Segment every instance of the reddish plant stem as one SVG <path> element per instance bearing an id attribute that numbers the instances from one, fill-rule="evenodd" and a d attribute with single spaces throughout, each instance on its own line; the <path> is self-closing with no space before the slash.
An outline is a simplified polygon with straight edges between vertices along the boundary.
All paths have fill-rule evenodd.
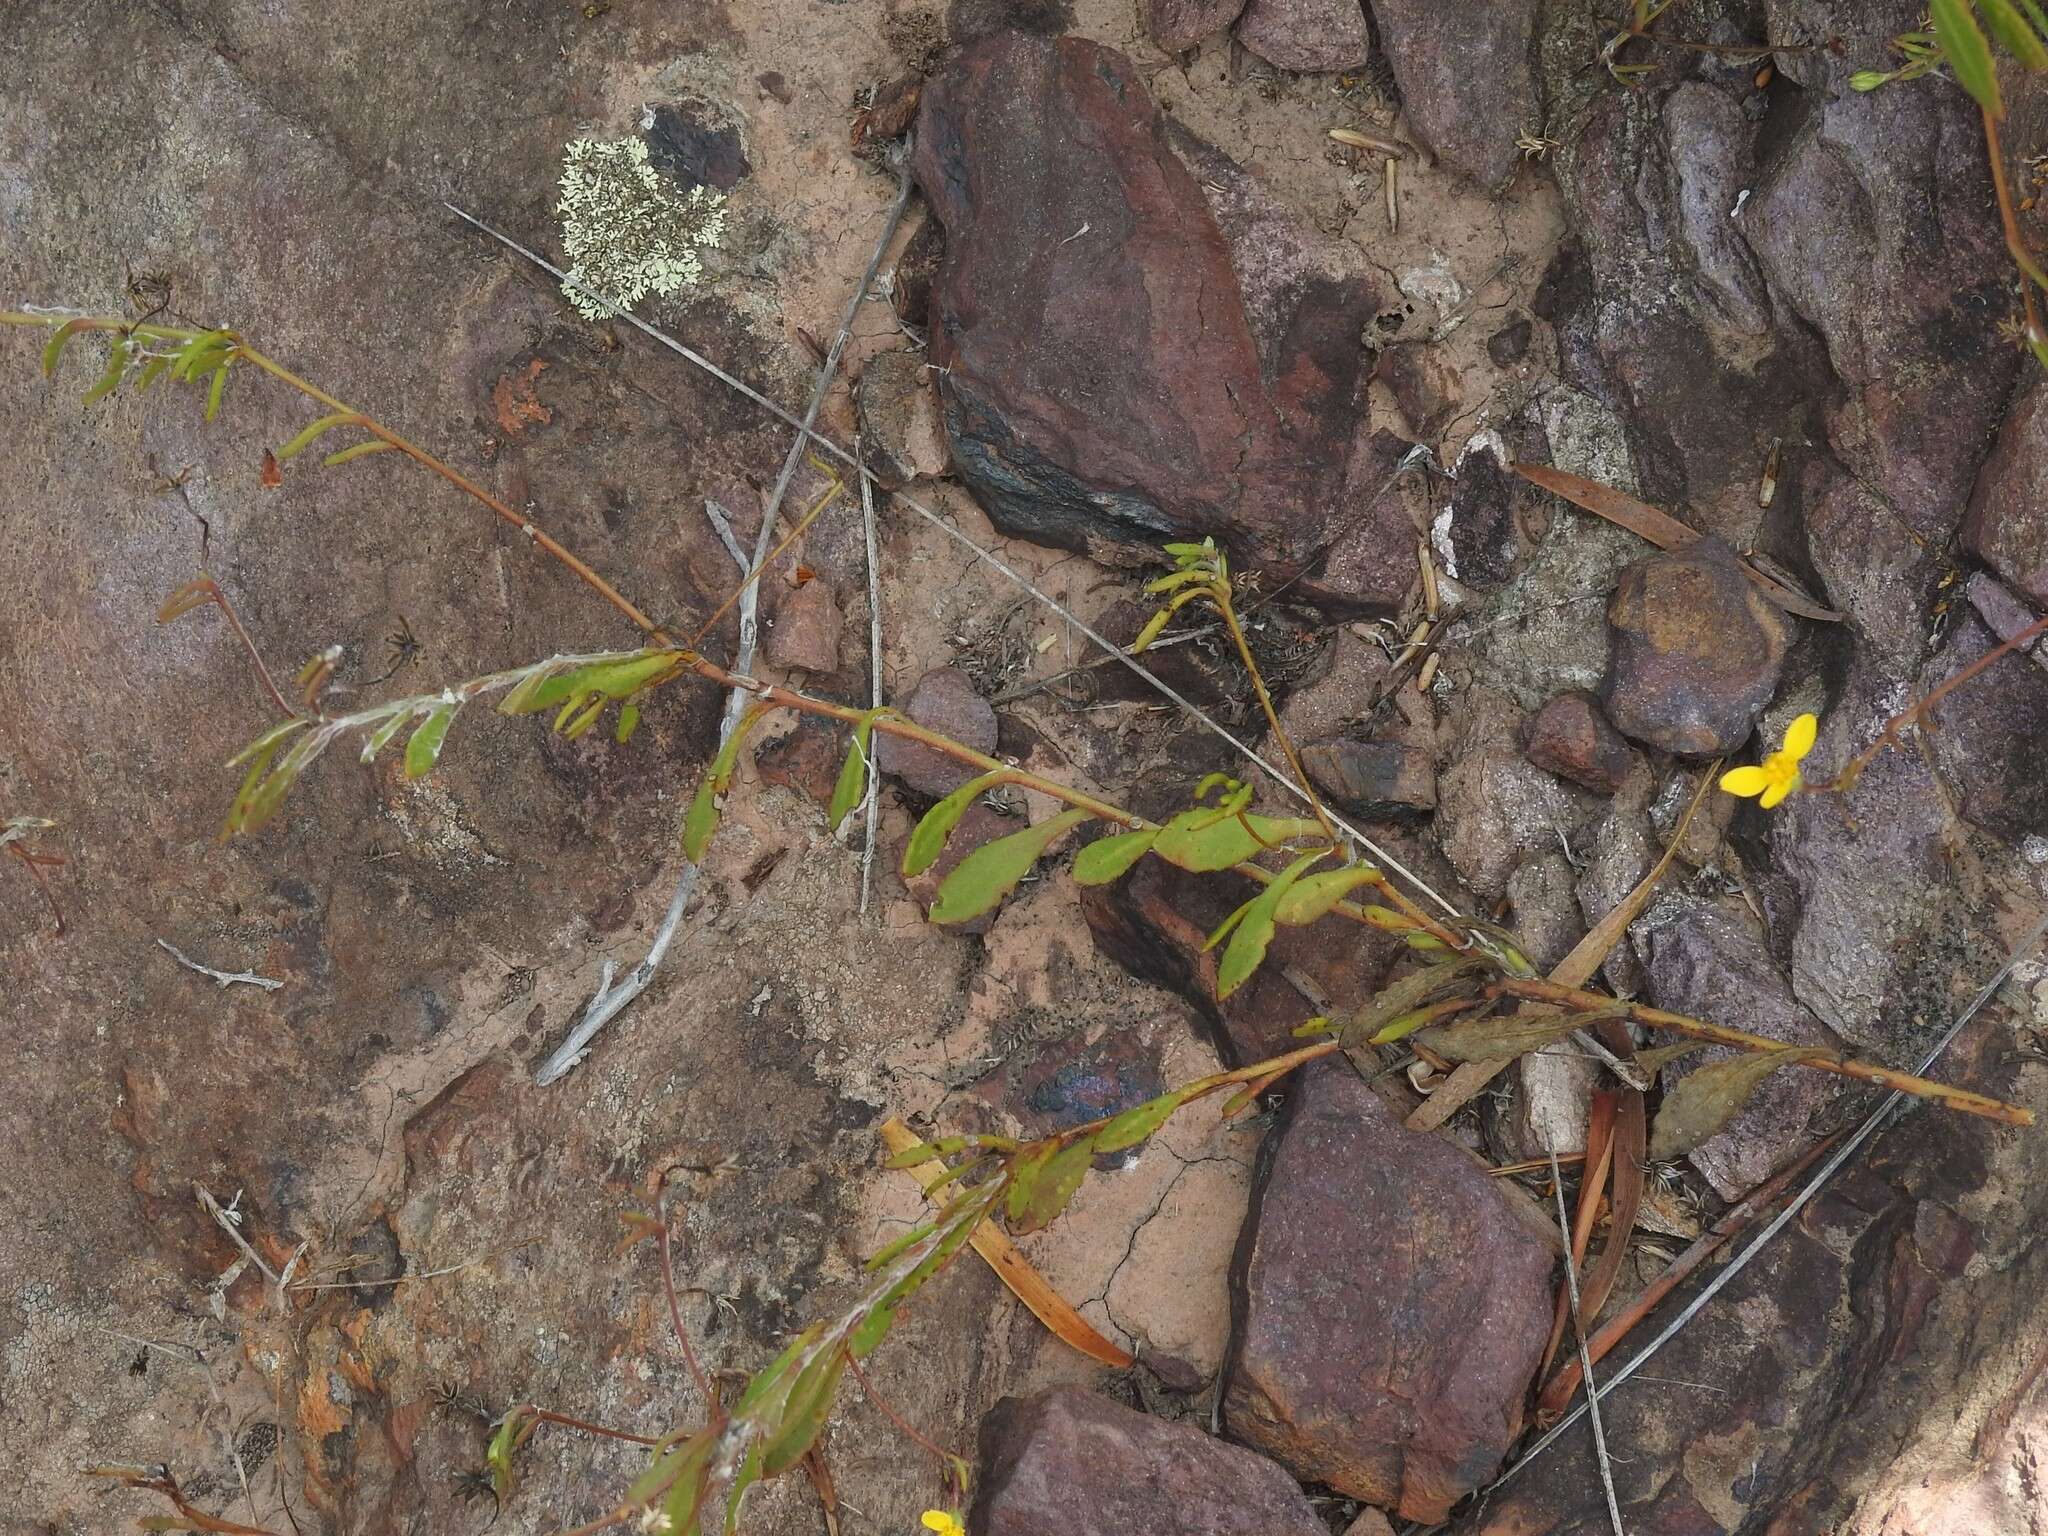
<path id="1" fill-rule="evenodd" d="M 905 1436 L 944 1464 L 951 1464 L 952 1456 L 906 1420 L 877 1390 L 857 1360 L 848 1352 L 845 1357 L 848 1369 L 873 1405 Z"/>

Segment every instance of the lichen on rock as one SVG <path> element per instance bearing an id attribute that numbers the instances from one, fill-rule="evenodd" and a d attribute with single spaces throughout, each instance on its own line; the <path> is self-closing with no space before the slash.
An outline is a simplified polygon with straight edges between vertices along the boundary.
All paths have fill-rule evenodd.
<path id="1" fill-rule="evenodd" d="M 576 309 L 588 319 L 607 319 L 617 310 L 629 310 L 648 294 L 667 295 L 702 281 L 703 271 L 699 250 L 719 245 L 725 226 L 725 196 L 701 184 L 685 195 L 673 190 L 650 163 L 646 141 L 632 136 L 618 140 L 578 139 L 566 145 L 557 207 L 570 266 L 562 289 Z"/>

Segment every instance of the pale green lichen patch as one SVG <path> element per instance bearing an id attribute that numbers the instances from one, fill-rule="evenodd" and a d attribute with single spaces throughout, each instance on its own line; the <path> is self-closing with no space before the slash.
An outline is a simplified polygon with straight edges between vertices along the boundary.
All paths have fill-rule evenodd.
<path id="1" fill-rule="evenodd" d="M 581 314 L 592 319 L 608 318 L 615 307 L 628 310 L 649 294 L 666 295 L 703 281 L 700 250 L 718 246 L 724 230 L 726 198 L 702 185 L 680 196 L 650 164 L 645 140 L 630 137 L 611 141 L 580 139 L 566 146 L 557 212 L 570 265 L 563 291 Z"/>

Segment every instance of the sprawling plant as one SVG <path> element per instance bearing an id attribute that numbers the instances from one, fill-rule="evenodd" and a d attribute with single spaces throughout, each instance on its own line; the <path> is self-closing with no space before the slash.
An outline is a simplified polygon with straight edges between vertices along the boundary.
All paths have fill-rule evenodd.
<path id="1" fill-rule="evenodd" d="M 1716 1131 L 1770 1071 L 1793 1064 L 1913 1093 L 1960 1111 L 2025 1125 L 2028 1111 L 1828 1051 L 1802 1048 L 1540 977 L 1507 930 L 1418 905 L 1314 796 L 1239 625 L 1228 558 L 1210 541 L 1166 546 L 1171 568 L 1149 586 L 1161 605 L 1139 638 L 1141 650 L 1190 606 L 1207 609 L 1232 641 L 1303 793 L 1309 815 L 1265 813 L 1251 784 L 1214 773 L 1192 786 L 1186 808 L 1160 822 L 971 749 L 885 708 L 856 709 L 733 672 L 670 635 L 533 522 L 384 424 L 326 394 L 224 329 L 196 330 L 61 312 L 0 313 L 0 324 L 48 330 L 43 369 L 52 374 L 76 337 L 104 335 L 109 351 L 88 400 L 167 381 L 203 391 L 208 420 L 218 413 L 232 369 L 265 373 L 324 408 L 304 430 L 267 456 L 266 475 L 341 429 L 359 440 L 325 455 L 330 467 L 375 452 L 399 451 L 482 504 L 583 580 L 646 634 L 635 650 L 558 656 L 345 712 L 329 712 L 323 696 L 340 651 L 317 651 L 288 691 L 275 682 L 218 586 L 203 572 L 164 603 L 164 622 L 212 605 L 234 626 L 279 720 L 231 760 L 243 773 L 226 815 L 227 834 L 249 833 L 277 816 L 294 788 L 331 747 L 347 741 L 364 763 L 396 748 L 407 779 L 431 773 L 465 710 L 486 697 L 511 716 L 551 712 L 554 731 L 580 737 L 611 713 L 617 740 L 629 738 L 650 695 L 687 675 L 752 698 L 704 774 L 682 824 L 682 851 L 695 862 L 710 848 L 748 732 L 773 711 L 792 710 L 842 723 L 850 743 L 827 813 L 835 829 L 864 802 L 875 732 L 918 742 L 979 771 L 918 821 L 902 861 L 906 877 L 933 867 L 974 801 L 1007 785 L 1036 791 L 1063 807 L 1046 819 L 972 850 L 941 880 L 929 916 L 944 925 L 989 913 L 1065 838 L 1091 828 L 1101 833 L 1074 853 L 1071 875 L 1083 885 L 1111 883 L 1148 858 L 1200 875 L 1237 875 L 1254 888 L 1209 937 L 1215 996 L 1226 999 L 1260 969 L 1279 930 L 1343 922 L 1401 936 L 1417 962 L 1373 997 L 1344 1000 L 1338 1016 L 1305 1020 L 1300 1049 L 1181 1085 L 1124 1112 L 1036 1139 L 935 1135 L 890 1160 L 902 1168 L 938 1161 L 934 1216 L 873 1255 L 861 1294 L 805 1329 L 726 1407 L 707 1389 L 708 1417 L 656 1438 L 622 1435 L 650 1447 L 649 1467 L 586 1532 L 635 1520 L 672 1533 L 736 1529 L 748 1488 L 799 1465 L 815 1446 L 843 1383 L 886 1339 L 901 1310 L 991 1221 L 1028 1233 L 1059 1218 L 1101 1155 L 1139 1146 L 1185 1106 L 1227 1090 L 1235 1113 L 1303 1064 L 1344 1052 L 1378 1071 L 1381 1048 L 1398 1044 L 1436 1065 L 1496 1065 L 1590 1029 L 1637 1092 L 1674 1056 L 1708 1043 L 1736 1048 L 1733 1058 L 1691 1073 L 1665 1094 L 1650 1153 L 1675 1158 Z M 490 1480 L 501 1501 L 515 1496 L 519 1448 L 546 1424 L 620 1435 L 523 1402 L 501 1417 L 487 1457 Z M 696 1371 L 674 1295 L 666 1210 L 633 1213 L 634 1232 L 659 1242 L 677 1337 Z M 1732 775 L 1736 793 L 1801 789 L 1797 759 Z M 181 1520 L 199 1519 L 167 1474 L 146 1468 L 123 1480 L 171 1498 Z M 11 847 L 48 824 L 18 817 L 0 840 Z M 1626 1024 L 1678 1038 L 1639 1052 Z M 965 1489 L 965 1464 L 941 1451 L 956 1495 Z M 933 1511 L 931 1529 L 957 1529 L 957 1512 Z M 248 1530 L 219 1521 L 185 1528 Z"/>

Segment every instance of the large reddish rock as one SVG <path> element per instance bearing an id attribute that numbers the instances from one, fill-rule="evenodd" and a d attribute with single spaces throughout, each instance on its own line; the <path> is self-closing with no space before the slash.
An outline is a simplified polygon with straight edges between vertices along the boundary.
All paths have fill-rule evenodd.
<path id="1" fill-rule="evenodd" d="M 1732 551 L 1722 540 L 1706 537 L 1679 551 L 1657 552 L 1624 570 L 1609 601 L 1610 661 L 1600 694 L 1609 720 L 1627 736 L 1676 755 L 1703 756 L 1727 753 L 1742 745 L 1775 691 L 1792 634 L 1791 622 L 1743 574 Z"/>
<path id="2" fill-rule="evenodd" d="M 1980 472 L 1961 532 L 1967 548 L 2039 609 L 2048 609 L 2048 391 L 2037 382 L 2020 396 L 2008 414 L 1992 452 Z"/>
<path id="3" fill-rule="evenodd" d="M 1401 97 L 1406 127 L 1447 165 L 1489 189 L 1500 189 L 1511 179 L 1522 156 L 1517 141 L 1524 133 L 1537 131 L 1543 115 L 1535 73 L 1538 0 L 1373 0 L 1374 18 Z"/>
<path id="4" fill-rule="evenodd" d="M 1443 1520 L 1452 1505 L 1492 1474 L 1521 1429 L 1524 1401 L 1552 1315 L 1551 1256 L 1471 1156 L 1438 1136 L 1408 1131 L 1347 1064 L 1312 1068 L 1295 1087 L 1264 1155 L 1258 1187 L 1234 1268 L 1235 1331 L 1224 1400 L 1228 1430 L 1308 1478 L 1427 1524 Z"/>
<path id="5" fill-rule="evenodd" d="M 1144 0 L 1143 13 L 1148 33 L 1163 52 L 1178 53 L 1229 27 L 1244 9 L 1245 0 Z"/>
<path id="6" fill-rule="evenodd" d="M 1010 32 L 978 39 L 926 84 L 913 168 L 947 234 L 947 252 L 935 289 L 931 345 L 954 467 L 1003 531 L 1113 559 L 1141 556 L 1165 540 L 1215 534 L 1247 561 L 1292 571 L 1314 550 L 1338 504 L 1362 405 L 1362 352 L 1355 340 L 1375 298 L 1362 275 L 1314 282 L 1279 309 L 1261 289 L 1254 315 L 1229 240 L 1128 58 L 1080 38 L 1046 39 Z"/>
<path id="7" fill-rule="evenodd" d="M 1264 1457 L 1206 1434 L 1191 1424 L 1154 1417 L 1079 1388 L 1068 1387 L 1002 1400 L 983 1420 L 979 1437 L 980 1467 L 969 1528 L 981 1536 L 1075 1536 L 1079 1533 L 1127 1533 L 1146 1536 L 1325 1536 L 1325 1528 L 1302 1492 L 1283 1469 Z"/>

